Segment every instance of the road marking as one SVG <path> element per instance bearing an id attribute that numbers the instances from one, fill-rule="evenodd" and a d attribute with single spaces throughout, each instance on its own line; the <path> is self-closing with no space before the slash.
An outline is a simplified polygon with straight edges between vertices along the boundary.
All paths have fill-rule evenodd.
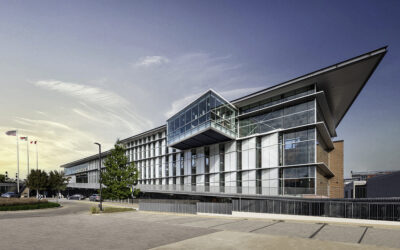
<path id="1" fill-rule="evenodd" d="M 284 222 L 283 220 L 280 220 L 276 221 L 276 222 L 262 227 L 249 231 L 249 233 L 252 232 L 254 232 L 261 229 L 272 226 L 279 223 Z"/>
<path id="2" fill-rule="evenodd" d="M 237 220 L 229 222 L 216 225 L 208 227 L 209 228 L 211 228 L 223 225 L 230 224 L 242 221 L 247 220 L 245 219 L 241 220 Z"/>
<path id="3" fill-rule="evenodd" d="M 369 227 L 370 226 L 366 226 L 364 231 L 359 240 L 358 243 L 359 245 L 361 243 Z"/>
<path id="4" fill-rule="evenodd" d="M 322 226 L 319 228 L 311 235 L 310 236 L 309 238 L 311 239 L 317 235 L 323 228 L 324 227 L 328 224 L 326 223 L 322 223 Z"/>

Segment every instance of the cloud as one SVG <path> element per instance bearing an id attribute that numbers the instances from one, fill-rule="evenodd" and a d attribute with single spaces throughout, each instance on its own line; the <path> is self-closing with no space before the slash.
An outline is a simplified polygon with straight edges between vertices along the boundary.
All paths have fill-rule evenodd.
<path id="1" fill-rule="evenodd" d="M 34 85 L 45 89 L 55 91 L 60 93 L 80 100 L 78 103 L 84 107 L 82 109 L 72 108 L 72 112 L 85 118 L 90 120 L 99 122 L 106 125 L 119 126 L 121 123 L 125 128 L 127 128 L 131 131 L 141 131 L 149 126 L 152 126 L 152 122 L 131 111 L 131 103 L 123 97 L 113 92 L 101 88 L 74 83 L 65 82 L 57 80 L 41 80 L 34 82 Z"/>
<path id="2" fill-rule="evenodd" d="M 203 94 L 205 93 L 205 91 L 190 95 L 172 102 L 171 107 L 165 114 L 165 118 L 170 118 L 199 97 Z M 237 98 L 257 91 L 261 89 L 260 87 L 257 87 L 253 88 L 242 88 L 234 89 L 220 92 L 218 93 L 228 101 L 231 101 Z"/>
<path id="3" fill-rule="evenodd" d="M 192 102 L 202 94 L 204 93 L 196 93 L 198 94 L 194 94 L 175 101 L 171 104 L 171 108 L 165 113 L 165 117 L 168 118 L 172 117 L 174 115 L 187 105 Z"/>
<path id="4" fill-rule="evenodd" d="M 65 130 L 72 131 L 73 129 L 66 125 L 61 123 L 52 121 L 44 120 L 35 120 L 26 118 L 18 117 L 16 118 L 16 122 L 25 125 L 29 124 L 32 125 L 36 125 L 43 126 L 43 128 L 51 127 Z"/>
<path id="5" fill-rule="evenodd" d="M 80 99 L 86 102 L 90 102 L 94 104 L 104 105 L 111 107 L 126 107 L 129 103 L 128 101 L 119 95 L 109 91 L 99 88 L 80 84 L 64 82 L 55 80 L 41 80 L 34 83 L 36 86 L 55 91 Z"/>
<path id="6" fill-rule="evenodd" d="M 154 67 L 143 70 L 136 68 L 133 69 L 132 77 L 137 80 L 131 85 L 135 88 L 134 92 L 139 93 L 136 98 L 143 106 L 147 106 L 152 108 L 153 117 L 159 117 L 158 122 L 165 122 L 165 119 L 169 118 L 209 89 L 212 89 L 219 93 L 227 100 L 233 100 L 241 96 L 251 93 L 268 86 L 262 85 L 263 82 L 272 80 L 253 73 L 243 65 L 237 62 L 230 56 L 216 56 L 206 53 L 188 53 L 176 57 L 163 67 Z"/>
<path id="7" fill-rule="evenodd" d="M 264 87 L 251 87 L 247 88 L 242 88 L 232 89 L 220 92 L 220 96 L 221 94 L 226 100 L 231 101 L 235 100 L 236 99 L 258 91 L 262 89 L 264 89 Z"/>
<path id="8" fill-rule="evenodd" d="M 165 57 L 161 56 L 147 56 L 145 57 L 140 59 L 135 65 L 138 66 L 143 66 L 148 67 L 148 66 L 164 64 L 169 62 L 169 59 Z"/>
<path id="9" fill-rule="evenodd" d="M 0 122 L 0 126 L 4 124 L 8 127 L 19 128 L 20 133 L 40 141 L 39 150 L 39 163 L 41 168 L 50 169 L 57 169 L 62 164 L 96 153 L 96 149 L 93 145 L 94 140 L 100 142 L 105 150 L 110 149 L 117 138 L 126 138 L 153 128 L 157 125 L 165 124 L 166 119 L 194 100 L 206 91 L 211 88 L 218 92 L 228 100 L 255 91 L 254 84 L 261 81 L 244 66 L 237 62 L 230 56 L 215 56 L 205 53 L 187 53 L 170 59 L 160 56 L 151 56 L 145 57 L 129 66 L 127 61 L 121 69 L 103 72 L 105 81 L 91 80 L 85 80 L 85 84 L 78 82 L 69 82 L 57 79 L 40 79 L 30 84 L 44 91 L 50 91 L 57 95 L 68 97 L 54 100 L 30 102 L 26 110 L 37 110 L 33 112 L 20 112 L 16 115 L 11 113 Z M 1 156 L 0 164 L 13 172 L 15 168 L 15 139 L 0 135 L 0 144 L 12 150 L 0 149 Z M 20 154 L 21 166 L 23 166 L 26 152 L 21 150 Z M 267 80 L 262 77 L 262 83 Z M 99 75 L 92 78 L 99 79 Z"/>

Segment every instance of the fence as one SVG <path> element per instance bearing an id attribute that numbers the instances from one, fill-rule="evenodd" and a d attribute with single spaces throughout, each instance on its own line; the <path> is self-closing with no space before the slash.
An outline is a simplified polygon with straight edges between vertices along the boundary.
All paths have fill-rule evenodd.
<path id="1" fill-rule="evenodd" d="M 104 199 L 105 202 L 121 203 L 136 204 L 138 204 L 139 200 L 138 202 L 138 199 L 135 199 L 129 198 L 127 199 Z"/>
<path id="2" fill-rule="evenodd" d="M 205 213 L 224 214 L 232 214 L 232 203 L 227 203 L 207 202 L 198 202 L 197 205 L 197 212 L 200 213 Z"/>
<path id="3" fill-rule="evenodd" d="M 199 213 L 228 214 L 232 214 L 232 211 L 239 212 L 266 213 L 312 216 L 347 218 L 395 221 L 400 221 L 400 199 L 354 199 L 350 200 L 340 199 L 313 199 L 301 198 L 297 199 L 283 198 L 269 198 L 257 200 L 255 199 L 233 199 L 232 202 L 202 202 L 193 200 L 143 199 L 139 200 L 139 209 L 146 211 L 153 211 L 194 214 Z"/>
<path id="4" fill-rule="evenodd" d="M 233 211 L 242 212 L 265 213 L 314 216 L 349 218 L 379 220 L 400 221 L 400 200 L 392 199 L 366 199 L 345 201 L 344 199 L 339 200 L 307 199 L 274 199 L 252 200 L 236 199 L 232 201 L 233 205 Z"/>
<path id="5" fill-rule="evenodd" d="M 139 210 L 149 211 L 170 212 L 177 213 L 196 214 L 197 212 L 197 201 L 187 200 L 170 200 L 146 199 L 143 199 L 139 200 Z"/>

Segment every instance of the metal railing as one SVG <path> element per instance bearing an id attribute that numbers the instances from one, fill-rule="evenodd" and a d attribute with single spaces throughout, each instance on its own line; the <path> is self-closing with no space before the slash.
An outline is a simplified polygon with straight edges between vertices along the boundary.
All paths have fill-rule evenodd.
<path id="1" fill-rule="evenodd" d="M 197 201 L 187 200 L 172 200 L 146 199 L 140 199 L 139 202 L 139 210 L 146 211 L 171 212 L 174 213 L 197 214 Z"/>
<path id="2" fill-rule="evenodd" d="M 226 203 L 208 202 L 198 202 L 197 205 L 197 213 L 203 213 L 222 214 L 232 214 L 232 203 Z"/>
<path id="3" fill-rule="evenodd" d="M 138 199 L 126 198 L 128 199 L 104 199 L 103 201 L 105 202 L 120 203 L 134 204 L 138 204 Z"/>
<path id="4" fill-rule="evenodd" d="M 316 195 L 314 188 L 300 188 L 292 187 L 288 188 L 276 187 L 251 187 L 221 186 L 188 185 L 174 184 L 164 185 L 140 184 L 136 186 L 143 192 L 153 192 L 176 193 L 198 193 L 202 194 L 206 193 L 215 194 L 230 194 L 241 195 L 264 196 L 298 196 L 311 195 L 328 196 L 328 188 L 317 188 Z"/>
<path id="5" fill-rule="evenodd" d="M 373 220 L 400 221 L 400 198 L 394 199 L 354 199 L 350 200 L 340 199 L 323 199 L 291 198 L 278 197 L 266 199 L 233 199 L 232 202 L 203 202 L 192 200 L 147 199 L 139 199 L 139 210 L 152 211 L 195 214 L 200 213 L 225 214 L 232 214 L 232 212 L 266 213 L 281 214 L 310 216 L 333 217 L 341 218 L 364 219 Z"/>
<path id="6" fill-rule="evenodd" d="M 327 217 L 349 218 L 358 219 L 382 220 L 395 221 L 400 221 L 400 199 L 352 199 L 347 201 L 344 199 L 308 199 L 272 198 L 270 199 L 255 200 L 243 199 L 235 199 L 232 201 L 233 205 L 233 211 L 241 212 L 262 213 L 287 214 L 292 215 L 318 216 Z"/>
<path id="7" fill-rule="evenodd" d="M 99 189 L 99 183 L 68 183 L 67 187 L 70 188 L 75 188 L 92 189 Z"/>

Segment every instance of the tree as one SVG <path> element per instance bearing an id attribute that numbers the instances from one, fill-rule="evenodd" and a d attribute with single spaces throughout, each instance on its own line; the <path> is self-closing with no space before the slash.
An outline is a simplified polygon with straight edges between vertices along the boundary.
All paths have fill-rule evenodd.
<path id="1" fill-rule="evenodd" d="M 48 175 L 45 171 L 39 170 L 31 170 L 31 171 L 27 177 L 27 182 L 26 184 L 30 189 L 35 190 L 36 190 L 36 195 L 38 199 L 39 193 L 39 191 L 45 190 L 47 188 L 48 184 Z"/>
<path id="2" fill-rule="evenodd" d="M 105 186 L 102 196 L 107 199 L 124 199 L 128 198 L 131 194 L 130 186 L 137 184 L 137 181 L 139 174 L 138 170 L 134 164 L 135 163 L 129 163 L 128 157 L 125 154 L 125 147 L 117 142 L 114 147 L 111 151 L 109 156 L 107 156 L 104 162 L 105 170 L 101 172 L 102 182 Z"/>
<path id="3" fill-rule="evenodd" d="M 50 190 L 55 191 L 57 191 L 57 196 L 59 196 L 60 192 L 61 191 L 65 190 L 67 186 L 69 178 L 65 177 L 65 176 L 63 171 L 57 172 L 59 171 L 51 171 L 49 174 L 48 182 L 48 186 Z"/>
<path id="4" fill-rule="evenodd" d="M 0 174 L 0 183 L 4 183 L 6 180 L 6 176 L 2 174 Z"/>

